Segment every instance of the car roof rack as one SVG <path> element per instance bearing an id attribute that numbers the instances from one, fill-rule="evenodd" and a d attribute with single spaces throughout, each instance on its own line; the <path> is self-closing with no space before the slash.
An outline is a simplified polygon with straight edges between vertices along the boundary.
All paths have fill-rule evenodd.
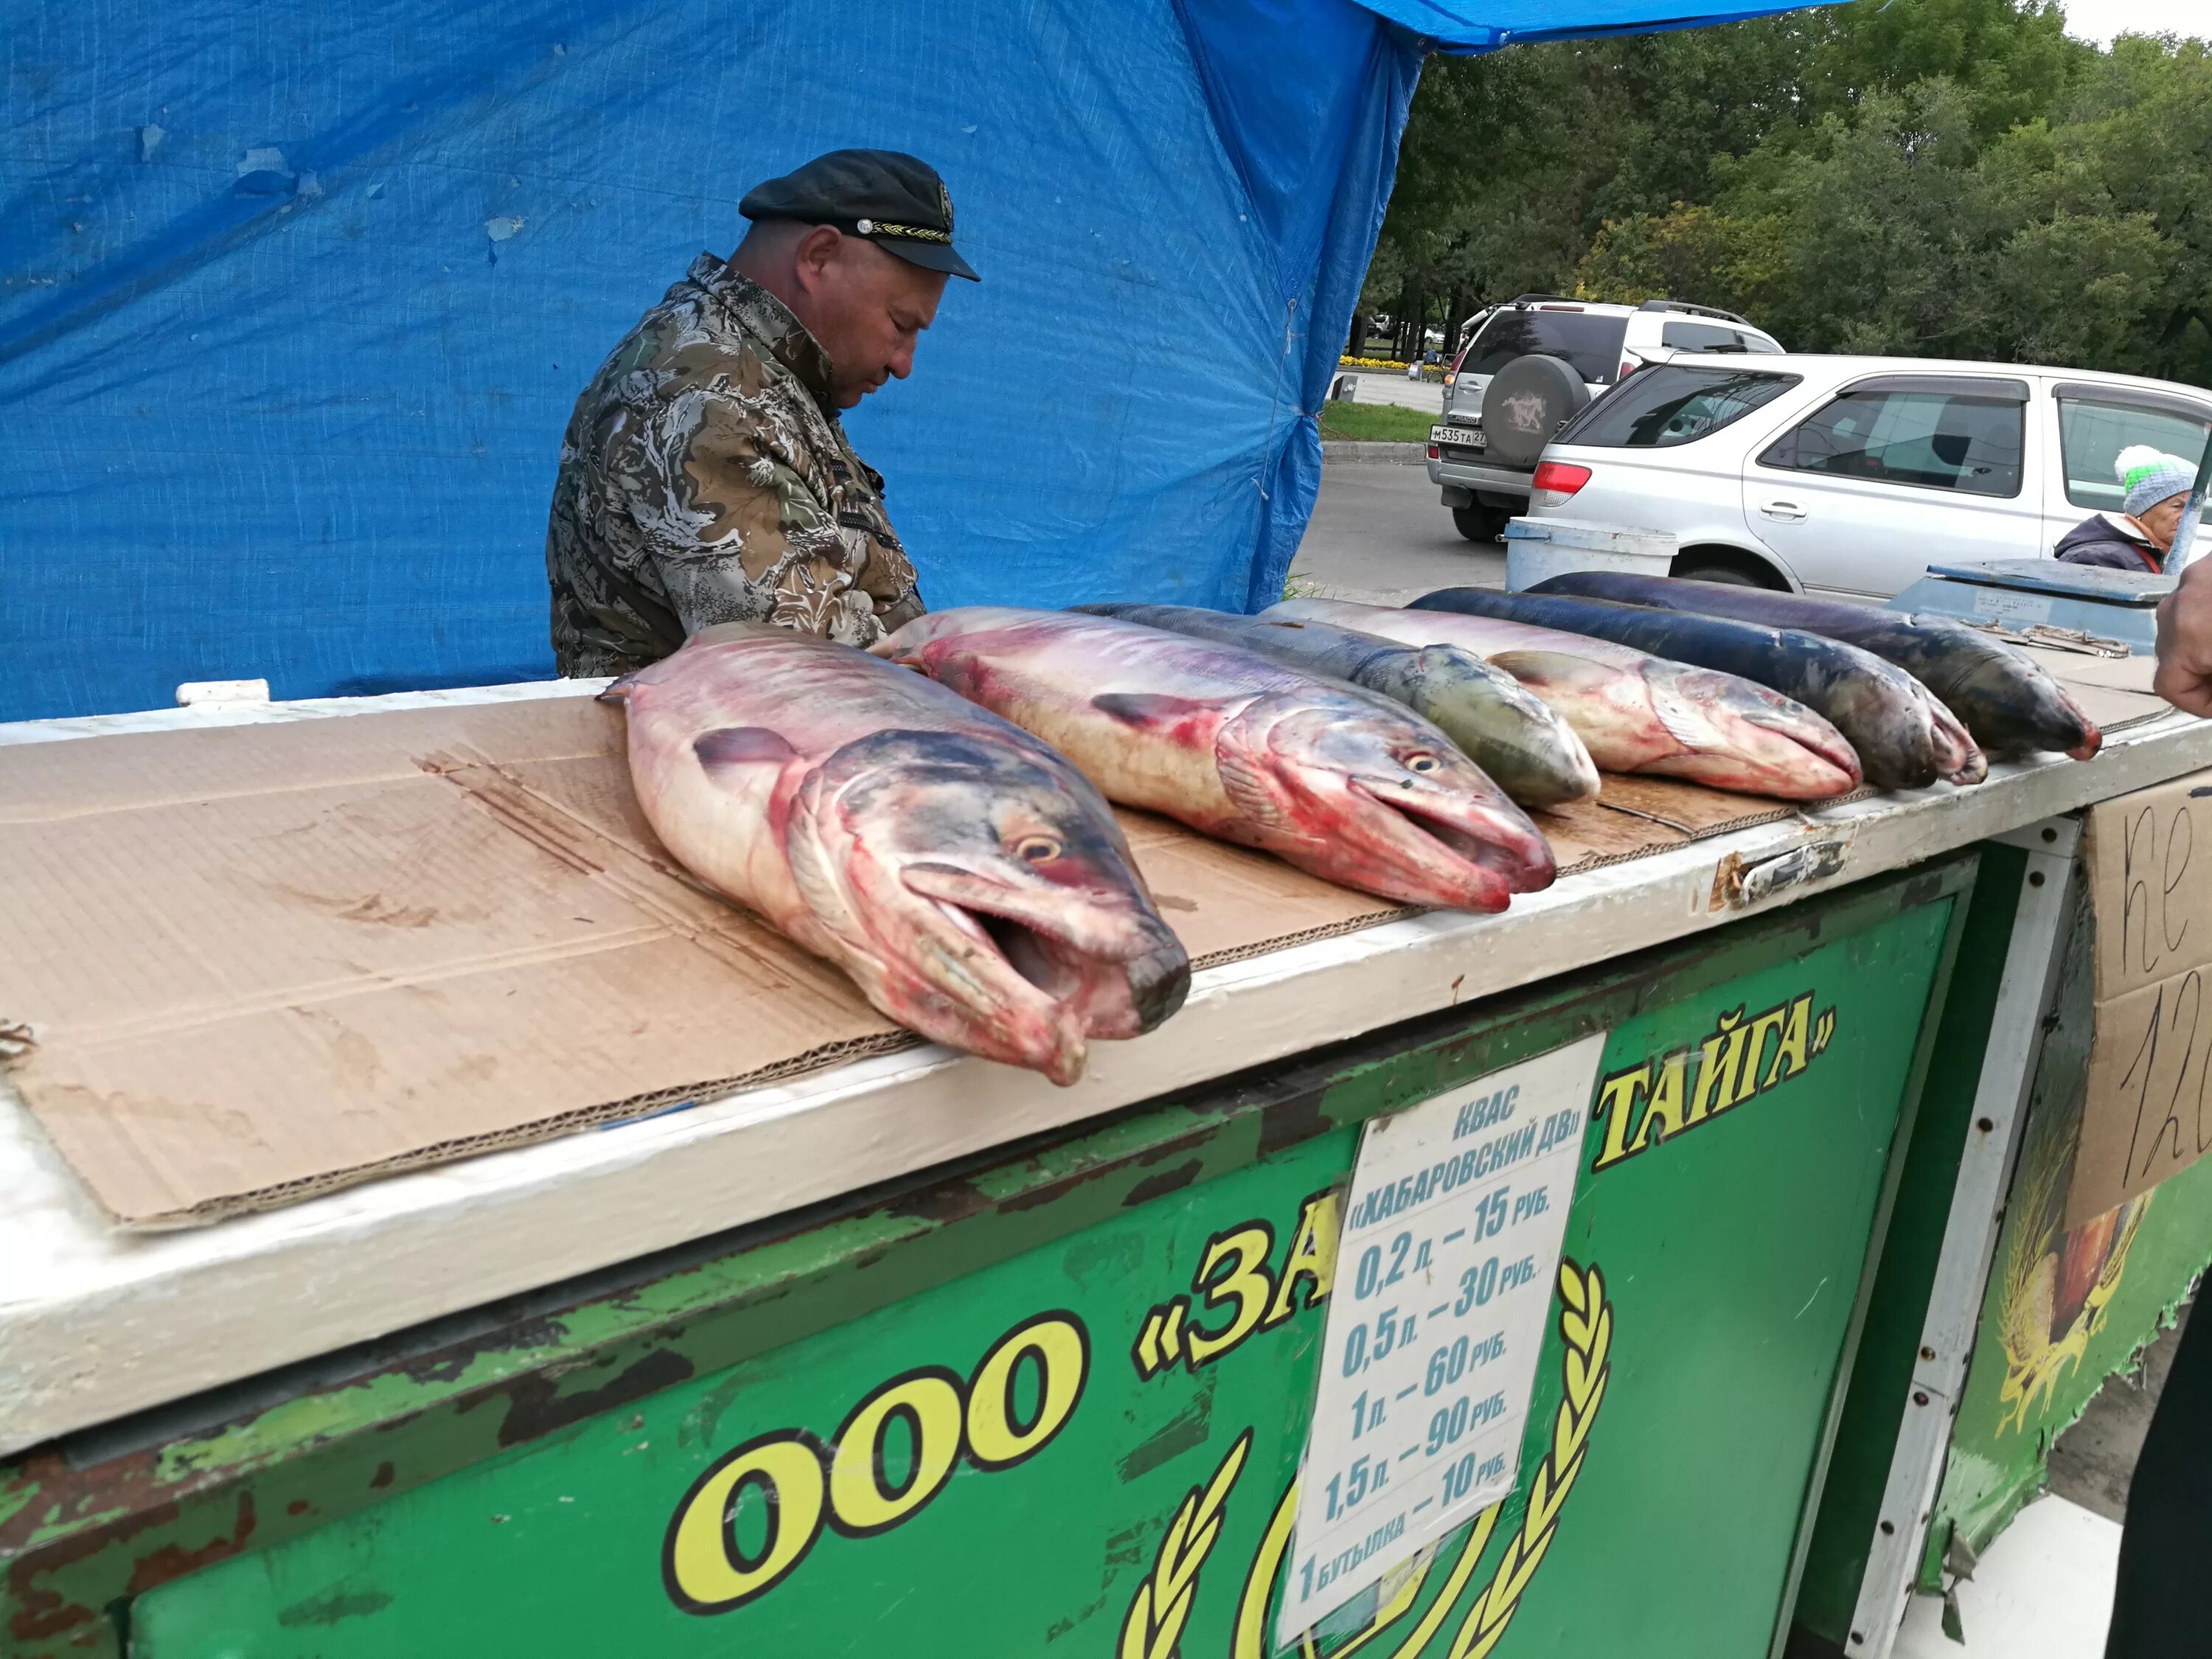
<path id="1" fill-rule="evenodd" d="M 1549 294 L 1530 293 L 1521 295 L 1504 303 L 1516 305 L 1550 301 L 1579 305 L 1597 303 L 1571 296 Z"/>
<path id="2" fill-rule="evenodd" d="M 1637 309 L 1647 312 L 1664 312 L 1675 311 L 1725 320 L 1746 327 L 1755 327 L 1743 317 L 1728 311 L 1670 299 L 1655 298 L 1642 301 Z"/>

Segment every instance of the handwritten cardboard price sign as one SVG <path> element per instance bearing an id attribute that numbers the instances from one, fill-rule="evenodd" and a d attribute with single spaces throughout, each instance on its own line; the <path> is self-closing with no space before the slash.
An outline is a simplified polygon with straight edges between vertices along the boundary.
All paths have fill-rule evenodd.
<path id="1" fill-rule="evenodd" d="M 2093 807 L 2084 845 L 2094 931 L 2093 1037 L 2080 1144 L 2067 1205 L 2066 1224 L 2076 1226 L 2159 1183 L 2212 1149 L 2212 1088 L 2208 1088 L 2208 1061 L 2212 1061 L 2212 773 L 2202 773 Z"/>

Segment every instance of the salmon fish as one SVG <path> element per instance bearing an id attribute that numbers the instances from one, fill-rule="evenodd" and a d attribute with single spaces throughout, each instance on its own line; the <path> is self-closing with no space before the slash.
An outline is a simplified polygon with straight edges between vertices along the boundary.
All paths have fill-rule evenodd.
<path id="1" fill-rule="evenodd" d="M 922 672 L 1022 726 L 1066 754 L 1110 799 L 1166 814 L 1204 833 L 1266 850 L 1321 878 L 1410 903 L 1497 912 L 1514 893 L 1547 886 L 1555 872 L 1550 848 L 1524 813 L 1431 724 L 1399 704 L 1355 687 L 1303 674 L 1255 654 L 1110 618 L 1071 613 L 972 606 L 921 616 L 870 649 Z"/>
<path id="2" fill-rule="evenodd" d="M 1818 599 L 1762 589 L 1613 572 L 1578 572 L 1552 578 L 1531 591 L 1577 594 L 1808 631 L 1853 645 L 1882 658 L 1917 678 L 1964 724 L 1976 743 L 1989 754 L 2007 759 L 2040 750 L 2059 751 L 2085 761 L 2102 744 L 2100 731 L 2063 688 L 2037 664 L 1983 632 L 1951 619 L 1924 614 L 1910 615 L 1849 601 Z"/>
<path id="3" fill-rule="evenodd" d="M 852 648 L 763 624 L 731 623 L 703 630 L 666 659 L 619 680 L 602 696 L 625 707 L 630 774 L 647 819 L 671 852 L 700 879 L 848 974 L 875 1008 L 913 1030 L 959 1049 L 1038 1071 L 1063 1085 L 1080 1076 L 1089 1038 L 1131 1038 L 1159 1024 L 1183 1003 L 1190 974 L 1185 951 L 1159 915 L 1106 803 L 1075 769 L 1036 738 L 937 685 Z"/>
<path id="4" fill-rule="evenodd" d="M 1867 651 L 1813 633 L 1552 592 L 1507 593 L 1468 586 L 1437 591 L 1413 602 L 1411 608 L 1455 611 L 1588 635 L 1701 667 L 1734 673 L 1793 698 L 1827 719 L 1847 739 L 1859 757 L 1866 781 L 1883 789 L 1925 787 L 1942 775 L 1955 781 L 1986 775 L 1986 764 L 1956 718 L 1907 673 Z"/>
<path id="5" fill-rule="evenodd" d="M 1680 777 L 1717 787 L 1790 799 L 1824 799 L 1855 788 L 1861 780 L 1860 763 L 1847 741 L 1824 718 L 1785 696 L 1731 674 L 1690 666 L 1606 641 L 1526 624 L 1442 611 L 1401 610 L 1333 600 L 1293 599 L 1269 608 L 1262 616 L 1330 623 L 1416 646 L 1452 644 L 1472 652 L 1519 678 L 1576 730 L 1601 770 Z"/>
<path id="6" fill-rule="evenodd" d="M 1308 673 L 1342 679 L 1410 707 L 1434 724 L 1514 799 L 1524 806 L 1547 807 L 1593 796 L 1600 787 L 1597 772 L 1581 738 L 1542 702 L 1510 675 L 1467 652 L 1446 645 L 1416 648 L 1322 623 L 1267 619 L 1194 607 L 1134 604 L 1074 606 L 1086 614 L 1107 616 L 1251 651 Z"/>

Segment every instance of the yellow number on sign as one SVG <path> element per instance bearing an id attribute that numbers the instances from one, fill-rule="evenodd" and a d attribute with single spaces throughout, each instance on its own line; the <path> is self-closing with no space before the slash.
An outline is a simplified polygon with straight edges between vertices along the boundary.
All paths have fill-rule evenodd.
<path id="1" fill-rule="evenodd" d="M 1276 1286 L 1266 1267 L 1274 1243 L 1272 1230 L 1264 1223 L 1256 1222 L 1213 1238 L 1208 1244 L 1193 1285 L 1203 1288 L 1208 1307 L 1232 1299 L 1237 1306 L 1231 1324 L 1220 1333 L 1209 1333 L 1193 1325 L 1189 1336 L 1190 1364 L 1194 1368 L 1239 1344 L 1258 1327 Z M 1209 1282 L 1216 1271 L 1231 1255 L 1236 1260 L 1230 1272 L 1217 1283 Z"/>
<path id="2" fill-rule="evenodd" d="M 720 1460 L 694 1485 L 678 1510 L 664 1550 L 664 1581 L 671 1598 L 689 1613 L 726 1612 L 768 1591 L 799 1563 L 823 1528 L 825 1491 L 821 1449 L 810 1435 L 787 1430 L 749 1441 Z M 749 1490 L 765 1505 L 768 1530 L 760 1548 L 748 1554 L 738 1544 L 734 1525 L 738 1507 Z"/>
<path id="3" fill-rule="evenodd" d="M 982 1359 L 969 1382 L 966 1419 L 969 1455 L 976 1466 L 986 1470 L 1006 1468 L 1038 1451 L 1064 1425 L 1080 1395 L 1087 1375 L 1088 1347 L 1083 1328 L 1072 1313 L 1054 1312 L 1037 1316 L 1006 1334 Z M 1018 1367 L 1033 1354 L 1038 1376 L 1036 1406 L 1028 1423 L 1020 1423 L 1013 1393 Z"/>
<path id="4" fill-rule="evenodd" d="M 944 1485 L 957 1458 L 961 1443 L 963 1413 L 958 1376 L 948 1370 L 931 1366 L 890 1381 L 864 1400 L 837 1432 L 829 1479 L 831 1525 L 846 1536 L 866 1536 L 894 1526 L 925 1505 Z M 894 1419 L 904 1420 L 911 1441 L 910 1469 L 904 1481 L 895 1486 L 885 1478 L 882 1446 L 887 1428 Z"/>

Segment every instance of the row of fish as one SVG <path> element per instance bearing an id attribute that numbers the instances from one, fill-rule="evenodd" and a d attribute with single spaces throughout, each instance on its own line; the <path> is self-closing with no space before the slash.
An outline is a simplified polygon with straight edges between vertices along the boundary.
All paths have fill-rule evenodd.
<path id="1" fill-rule="evenodd" d="M 1073 1083 L 1091 1039 L 1133 1037 L 1173 1014 L 1188 993 L 1188 959 L 1154 903 L 1105 801 L 1150 809 L 1347 885 L 1409 903 L 1492 911 L 1553 879 L 1552 850 L 1524 809 L 1556 807 L 1596 793 L 1600 770 L 1650 773 L 1790 799 L 1829 799 L 1868 781 L 1885 788 L 1979 781 L 1988 753 L 2095 752 L 2095 726 L 2027 660 L 1957 625 L 1747 590 L 1590 573 L 1517 595 L 1446 589 L 1406 609 L 1290 600 L 1256 617 L 1170 605 L 1096 605 L 1063 612 L 975 606 L 922 616 L 866 653 L 763 625 L 714 627 L 605 694 L 627 708 L 631 773 L 647 821 L 690 872 L 848 973 L 878 1009 L 927 1037 Z"/>
<path id="2" fill-rule="evenodd" d="M 1856 647 L 1904 671 L 1954 714 L 1984 751 L 2002 759 L 2050 750 L 2085 760 L 2095 755 L 2102 739 L 2094 723 L 2056 681 L 2033 661 L 1990 636 L 1949 618 L 1905 614 L 1848 602 L 1820 600 L 1762 589 L 1610 572 L 1583 572 L 1560 575 L 1538 584 L 1532 594 L 1571 596 L 1804 633 Z"/>
<path id="3" fill-rule="evenodd" d="M 1503 669 L 1534 693 L 1583 740 L 1600 770 L 1679 777 L 1717 787 L 1792 799 L 1819 799 L 1849 792 L 1860 781 L 1860 764 L 1850 744 L 1822 717 L 1787 697 L 1734 673 L 1719 672 L 1613 642 L 1504 617 L 1454 614 L 1434 609 L 1397 610 L 1319 599 L 1298 599 L 1272 607 L 1263 618 L 1330 623 L 1376 632 L 1407 645 L 1449 642 Z"/>

